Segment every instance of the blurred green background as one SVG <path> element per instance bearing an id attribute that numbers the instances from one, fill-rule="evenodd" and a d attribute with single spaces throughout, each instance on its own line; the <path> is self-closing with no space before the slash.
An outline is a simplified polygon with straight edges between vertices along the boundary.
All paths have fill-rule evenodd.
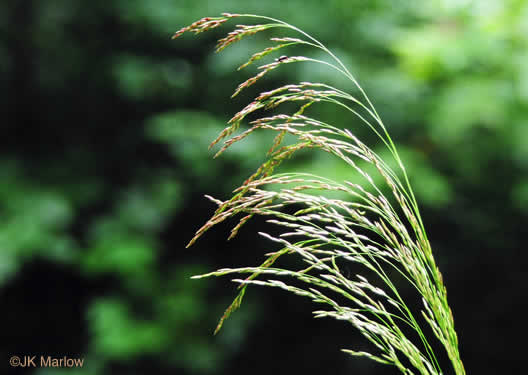
<path id="1" fill-rule="evenodd" d="M 269 145 L 255 136 L 215 161 L 206 147 L 227 121 L 252 98 L 249 94 L 294 80 L 324 81 L 351 90 L 350 84 L 311 63 L 273 72 L 258 88 L 229 101 L 230 94 L 255 68 L 236 74 L 235 69 L 250 54 L 268 46 L 270 34 L 257 35 L 214 55 L 214 41 L 230 30 L 227 26 L 202 35 L 169 40 L 173 32 L 201 17 L 224 12 L 257 13 L 283 19 L 316 36 L 340 56 L 368 92 L 402 152 L 419 200 L 436 257 L 445 279 L 468 374 L 520 373 L 524 356 L 522 307 L 527 294 L 525 237 L 528 212 L 528 2 L 523 0 L 364 1 L 356 0 L 218 0 L 9 0 L 0 2 L 0 81 L 1 89 L 0 186 L 0 373 L 49 375 L 152 374 L 397 374 L 395 369 L 344 355 L 339 348 L 363 349 L 364 342 L 346 323 L 311 319 L 312 304 L 277 291 L 249 289 L 243 308 L 228 321 L 218 336 L 211 336 L 217 320 L 236 293 L 228 279 L 190 281 L 191 275 L 221 267 L 259 264 L 268 246 L 253 232 L 263 223 L 251 222 L 234 242 L 226 243 L 228 225 L 213 229 L 190 250 L 183 247 L 215 208 L 203 195 L 224 198 L 257 167 Z M 9 356 L 40 355 L 85 357 L 83 369 L 10 368 Z M 314 173 L 329 171 L 341 179 L 349 173 L 317 153 L 294 163 Z M 314 111 L 330 122 L 362 132 L 347 114 L 322 106 Z"/>

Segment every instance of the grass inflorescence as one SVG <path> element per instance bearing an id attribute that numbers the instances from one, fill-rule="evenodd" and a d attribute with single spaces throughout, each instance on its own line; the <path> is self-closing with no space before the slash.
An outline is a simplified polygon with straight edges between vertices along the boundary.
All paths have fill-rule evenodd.
<path id="1" fill-rule="evenodd" d="M 323 64 L 337 71 L 353 84 L 357 96 L 323 83 L 304 82 L 289 84 L 261 93 L 231 119 L 227 126 L 211 144 L 224 143 L 215 157 L 260 128 L 277 133 L 265 161 L 234 193 L 230 199 L 223 201 L 208 196 L 218 207 L 214 214 L 197 232 L 187 246 L 192 244 L 211 227 L 229 218 L 241 216 L 228 238 L 236 236 L 241 227 L 257 214 L 283 229 L 279 236 L 258 233 L 265 239 L 275 243 L 278 249 L 266 254 L 266 259 L 260 266 L 222 269 L 194 278 L 238 274 L 247 276 L 233 280 L 240 284 L 239 293 L 222 317 L 215 331 L 219 330 L 227 317 L 240 306 L 248 284 L 279 288 L 307 298 L 326 307 L 313 313 L 318 317 L 328 317 L 349 322 L 374 345 L 375 352 L 343 350 L 353 356 L 365 356 L 376 361 L 396 366 L 403 374 L 442 374 L 439 362 L 422 325 L 426 324 L 444 348 L 456 375 L 465 374 L 458 347 L 458 340 L 441 273 L 436 265 L 419 210 L 406 170 L 395 145 L 379 115 L 361 86 L 338 58 L 320 42 L 295 26 L 269 17 L 225 13 L 220 17 L 206 17 L 178 31 L 175 38 L 188 31 L 198 33 L 217 27 L 232 18 L 247 17 L 264 23 L 253 25 L 239 25 L 217 44 L 217 52 L 246 37 L 265 30 L 281 28 L 295 32 L 299 37 L 270 38 L 274 45 L 252 55 L 239 69 L 246 67 L 266 56 L 300 44 L 323 50 L 332 62 L 301 56 L 283 56 L 259 67 L 259 73 L 240 84 L 236 89 L 233 96 L 254 84 L 267 73 L 285 64 L 309 62 Z M 276 169 L 294 154 L 303 149 L 321 150 L 338 158 L 363 178 L 364 184 L 333 180 L 306 173 L 277 173 Z M 351 129 L 341 128 L 305 115 L 307 108 L 319 102 L 331 103 L 345 109 L 370 129 L 390 152 L 391 162 L 382 158 L 358 138 Z M 421 317 L 416 318 L 400 293 L 393 277 L 395 272 L 410 284 L 421 299 Z M 297 104 L 294 112 L 261 117 L 250 122 L 246 131 L 236 133 L 248 115 L 280 107 L 283 102 Z M 295 255 L 305 262 L 305 267 L 294 270 L 274 266 L 279 258 L 286 255 Z M 340 265 L 348 262 L 362 266 L 366 273 L 351 277 Z M 364 166 L 369 165 L 381 178 L 374 179 Z M 326 192 L 338 192 L 347 199 L 331 198 Z M 285 135 L 293 136 L 296 142 L 284 145 Z M 282 280 L 286 277 L 302 282 L 294 285 Z M 376 276 L 376 283 L 366 279 L 365 274 Z"/>

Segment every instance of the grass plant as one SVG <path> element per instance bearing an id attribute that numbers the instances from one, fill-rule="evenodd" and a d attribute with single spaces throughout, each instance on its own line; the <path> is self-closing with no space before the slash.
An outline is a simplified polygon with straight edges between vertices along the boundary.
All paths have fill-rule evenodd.
<path id="1" fill-rule="evenodd" d="M 215 333 L 220 329 L 226 318 L 239 307 L 249 284 L 283 289 L 291 293 L 308 298 L 324 307 L 314 312 L 315 317 L 328 317 L 349 322 L 374 346 L 371 352 L 342 349 L 347 353 L 395 366 L 404 374 L 443 374 L 437 356 L 427 332 L 431 332 L 445 350 L 455 374 L 464 375 L 465 371 L 459 354 L 458 339 L 441 274 L 435 262 L 415 195 L 402 160 L 395 145 L 369 97 L 343 63 L 317 39 L 294 26 L 273 18 L 248 14 L 224 14 L 219 17 L 205 17 L 176 32 L 174 39 L 187 32 L 200 33 L 217 27 L 234 18 L 248 18 L 262 23 L 246 25 L 240 24 L 217 43 L 217 52 L 246 37 L 265 30 L 281 28 L 292 32 L 292 36 L 271 38 L 271 46 L 252 55 L 239 69 L 246 67 L 269 55 L 276 56 L 274 60 L 258 67 L 259 73 L 238 85 L 233 96 L 256 83 L 268 73 L 285 65 L 308 62 L 322 64 L 338 72 L 353 86 L 354 95 L 328 84 L 307 82 L 288 84 L 260 94 L 231 118 L 227 126 L 211 144 L 223 143 L 215 157 L 261 128 L 277 134 L 262 165 L 225 201 L 209 197 L 218 207 L 211 218 L 199 229 L 188 245 L 189 247 L 211 227 L 236 216 L 239 222 L 232 228 L 229 238 L 235 237 L 243 225 L 256 215 L 263 216 L 281 229 L 281 235 L 258 234 L 275 246 L 266 256 L 266 260 L 259 266 L 221 269 L 194 278 L 239 274 L 239 293 L 221 318 Z M 363 179 L 363 183 L 337 181 L 307 173 L 277 173 L 279 166 L 301 150 L 319 150 L 330 154 L 344 162 Z M 341 107 L 370 129 L 389 152 L 391 160 L 384 159 L 357 136 L 353 129 L 338 127 L 306 115 L 309 107 L 319 102 L 328 103 Z M 408 282 L 421 300 L 420 315 L 412 311 L 401 295 L 395 276 Z M 328 60 L 299 56 L 286 56 L 284 50 L 295 45 L 302 45 L 321 50 L 329 56 Z M 287 255 L 299 257 L 305 263 L 299 270 L 277 267 L 278 259 Z M 278 110 L 284 102 L 295 105 L 294 112 L 265 115 L 267 110 Z M 360 265 L 365 273 L 353 276 L 344 270 L 351 262 Z M 258 115 L 263 116 L 251 121 L 244 131 L 239 130 L 246 117 Z M 285 145 L 285 135 L 293 136 L 295 141 Z M 339 192 L 339 199 L 327 192 Z"/>

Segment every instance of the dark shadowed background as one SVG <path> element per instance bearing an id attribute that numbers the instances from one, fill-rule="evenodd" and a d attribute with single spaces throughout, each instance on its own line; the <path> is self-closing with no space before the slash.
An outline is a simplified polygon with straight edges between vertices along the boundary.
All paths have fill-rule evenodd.
<path id="1" fill-rule="evenodd" d="M 256 69 L 236 74 L 235 70 L 249 55 L 268 46 L 270 34 L 257 35 L 214 55 L 214 41 L 230 30 L 228 26 L 200 35 L 170 39 L 173 32 L 197 19 L 224 11 L 258 13 L 284 19 L 317 37 L 340 56 L 368 92 L 402 152 L 419 201 L 438 264 L 444 276 L 460 342 L 461 354 L 468 374 L 518 374 L 525 357 L 523 305 L 527 294 L 525 237 L 528 210 L 528 2 L 523 0 L 364 1 L 356 0 L 222 0 L 9 0 L 0 2 L 0 91 L 1 113 L 0 164 L 0 373 L 49 375 L 156 374 L 397 374 L 395 369 L 343 354 L 339 348 L 361 349 L 365 343 L 347 323 L 312 319 L 313 304 L 278 291 L 250 288 L 244 304 L 216 337 L 212 335 L 216 322 L 237 292 L 228 279 L 189 280 L 189 276 L 222 267 L 260 264 L 269 245 L 254 233 L 264 224 L 256 220 L 243 229 L 238 239 L 227 243 L 228 225 L 213 229 L 190 250 L 183 247 L 214 210 L 204 193 L 223 199 L 259 165 L 269 144 L 255 136 L 215 161 L 207 146 L 229 119 L 259 91 L 291 81 L 325 81 L 343 88 L 352 88 L 338 76 L 309 64 L 272 72 L 262 85 L 230 101 L 231 92 Z M 84 358 L 83 368 L 14 368 L 8 363 L 12 355 Z M 347 178 L 347 172 L 317 154 L 291 164 L 315 173 L 331 171 L 337 178 Z M 318 113 L 329 122 L 354 128 L 348 115 L 321 106 Z"/>

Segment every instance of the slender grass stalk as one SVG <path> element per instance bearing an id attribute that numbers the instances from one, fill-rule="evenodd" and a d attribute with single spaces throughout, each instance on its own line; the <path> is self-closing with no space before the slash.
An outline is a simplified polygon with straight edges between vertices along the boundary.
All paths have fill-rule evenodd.
<path id="1" fill-rule="evenodd" d="M 286 64 L 307 62 L 322 64 L 342 74 L 359 91 L 359 97 L 327 84 L 306 82 L 285 85 L 259 95 L 229 121 L 228 125 L 212 143 L 210 147 L 223 140 L 223 145 L 214 157 L 219 156 L 233 144 L 244 139 L 258 129 L 266 129 L 277 133 L 266 160 L 235 192 L 229 200 L 223 201 L 207 196 L 219 206 L 209 221 L 199 229 L 188 245 L 189 247 L 211 227 L 233 216 L 243 215 L 232 229 L 229 238 L 233 238 L 244 224 L 256 215 L 267 217 L 269 222 L 283 228 L 280 236 L 258 233 L 264 238 L 276 244 L 279 249 L 266 254 L 266 259 L 260 266 L 222 269 L 194 278 L 240 274 L 249 276 L 233 280 L 240 284 L 239 293 L 220 320 L 215 333 L 221 328 L 225 319 L 240 306 L 248 284 L 279 288 L 307 298 L 327 308 L 313 312 L 316 317 L 328 317 L 349 322 L 374 345 L 375 353 L 345 349 L 344 352 L 395 366 L 404 374 L 443 374 L 435 353 L 421 326 L 427 324 L 446 351 L 455 373 L 461 375 L 465 372 L 459 353 L 457 337 L 441 274 L 435 263 L 416 199 L 403 163 L 395 145 L 370 99 L 343 63 L 317 39 L 292 25 L 270 17 L 224 13 L 221 17 L 205 17 L 178 31 L 174 39 L 186 32 L 200 33 L 218 27 L 232 18 L 245 17 L 265 22 L 253 25 L 239 25 L 217 44 L 217 53 L 247 36 L 269 29 L 282 28 L 296 33 L 297 37 L 270 38 L 274 45 L 254 54 L 239 69 L 245 68 L 268 55 L 294 45 L 303 45 L 322 50 L 330 57 L 330 62 L 302 56 L 283 56 L 259 67 L 259 73 L 240 84 L 233 93 L 234 97 L 270 72 Z M 307 173 L 275 173 L 276 169 L 294 154 L 303 148 L 320 150 L 335 156 L 364 178 L 363 184 L 332 180 Z M 347 110 L 374 133 L 389 151 L 397 167 L 393 168 L 349 129 L 343 129 L 305 115 L 307 108 L 318 102 L 331 103 Z M 411 285 L 422 299 L 421 319 L 415 317 L 400 293 L 393 279 L 395 273 Z M 249 129 L 236 134 L 244 119 L 254 112 L 278 108 L 283 103 L 298 103 L 296 112 L 261 117 L 249 123 Z M 306 267 L 296 270 L 273 267 L 277 260 L 284 255 L 297 256 L 306 263 Z M 374 275 L 378 280 L 372 283 L 363 275 L 348 277 L 340 265 L 349 262 L 361 265 L 369 275 Z M 295 143 L 282 145 L 286 133 L 298 139 Z M 300 280 L 302 287 L 283 282 L 280 278 Z M 371 166 L 382 179 L 374 179 L 364 166 Z M 340 192 L 346 199 L 331 198 L 326 192 Z"/>

